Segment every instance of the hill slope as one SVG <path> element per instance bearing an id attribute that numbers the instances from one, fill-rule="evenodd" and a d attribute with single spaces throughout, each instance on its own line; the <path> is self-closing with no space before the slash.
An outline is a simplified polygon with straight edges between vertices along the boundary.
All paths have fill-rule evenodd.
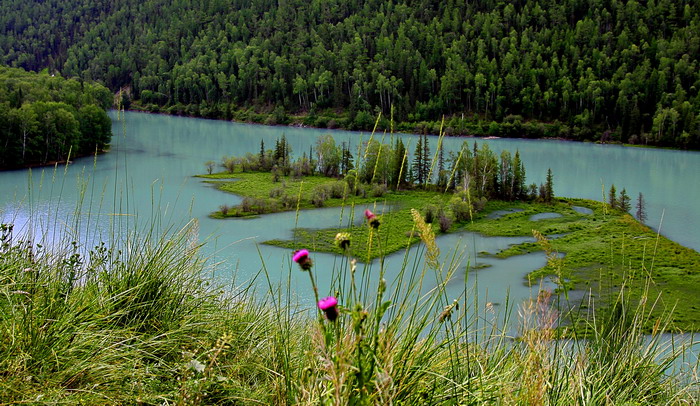
<path id="1" fill-rule="evenodd" d="M 394 113 L 396 120 L 416 123 L 454 114 L 448 122 L 451 133 L 491 132 L 495 135 L 558 136 L 573 139 L 595 139 L 694 148 L 700 147 L 700 68 L 700 3 L 683 0 L 661 0 L 656 2 L 568 0 L 429 2 L 423 0 L 393 1 L 321 1 L 125 0 L 118 3 L 56 0 L 50 2 L 6 1 L 0 8 L 0 63 L 36 70 L 47 66 L 64 74 L 100 81 L 110 88 L 131 87 L 132 97 L 146 104 L 171 107 L 170 112 L 231 119 L 232 111 L 246 105 L 280 113 L 340 108 L 347 113 L 345 127 L 364 126 L 357 114 Z M 540 127 L 523 125 L 530 121 L 555 123 L 547 133 Z M 486 129 L 492 120 L 509 126 Z"/>

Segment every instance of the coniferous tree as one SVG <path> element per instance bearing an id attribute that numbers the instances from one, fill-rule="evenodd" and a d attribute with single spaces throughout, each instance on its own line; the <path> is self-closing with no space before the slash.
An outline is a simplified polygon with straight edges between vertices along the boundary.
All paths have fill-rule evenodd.
<path id="1" fill-rule="evenodd" d="M 513 173 L 513 193 L 515 199 L 524 199 L 526 192 L 526 188 L 525 184 L 526 176 L 524 165 L 520 157 L 519 152 L 517 149 L 512 163 Z"/>
<path id="2" fill-rule="evenodd" d="M 618 201 L 616 191 L 614 184 L 610 187 L 609 193 L 608 202 L 611 208 L 615 209 L 616 208 L 617 208 Z"/>
<path id="3" fill-rule="evenodd" d="M 423 183 L 426 185 L 430 184 L 432 179 L 429 179 L 430 176 L 432 176 L 431 170 L 431 166 L 432 160 L 430 151 L 428 135 L 426 133 L 423 137 L 423 141 L 422 145 L 423 151 L 422 155 L 423 169 L 423 177 L 424 175 Z"/>
<path id="4" fill-rule="evenodd" d="M 620 210 L 627 212 L 631 209 L 630 202 L 630 198 L 627 193 L 625 188 L 624 187 L 620 193 L 617 206 Z"/>
<path id="5" fill-rule="evenodd" d="M 399 188 L 406 183 L 406 179 L 408 172 L 407 152 L 402 140 L 397 137 L 393 153 L 390 180 L 390 187 L 395 188 Z"/>
<path id="6" fill-rule="evenodd" d="M 265 162 L 265 153 L 264 140 L 261 139 L 259 155 L 259 161 L 261 166 L 264 166 Z"/>
<path id="7" fill-rule="evenodd" d="M 553 202 L 554 194 L 553 177 L 552 172 L 550 167 L 547 172 L 546 182 L 545 187 L 545 192 L 546 196 L 545 200 L 548 204 L 549 203 Z"/>
<path id="8" fill-rule="evenodd" d="M 343 142 L 342 145 L 341 174 L 346 175 L 350 170 L 354 169 L 353 160 L 353 156 L 346 142 Z"/>
<path id="9" fill-rule="evenodd" d="M 419 136 L 418 142 L 414 154 L 414 158 L 412 168 L 413 179 L 415 183 L 419 186 L 423 186 L 425 176 L 424 169 L 423 142 L 422 136 Z"/>
<path id="10" fill-rule="evenodd" d="M 647 217 L 644 199 L 642 193 L 640 192 L 638 196 L 636 207 L 636 216 L 637 220 L 643 223 L 646 221 Z"/>
<path id="11" fill-rule="evenodd" d="M 438 172 L 438 178 L 437 185 L 441 188 L 447 187 L 448 175 L 445 169 L 445 165 L 444 152 L 443 142 L 439 141 L 438 150 L 438 162 L 437 166 Z"/>

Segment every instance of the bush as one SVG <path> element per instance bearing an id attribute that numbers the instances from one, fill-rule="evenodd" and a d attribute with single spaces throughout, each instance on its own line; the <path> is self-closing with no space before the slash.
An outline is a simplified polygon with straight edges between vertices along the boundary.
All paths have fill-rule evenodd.
<path id="1" fill-rule="evenodd" d="M 439 217 L 442 213 L 442 210 L 436 206 L 431 204 L 425 207 L 424 215 L 424 219 L 426 223 L 431 224 L 433 223 L 435 219 Z"/>
<path id="2" fill-rule="evenodd" d="M 285 191 L 283 187 L 276 187 L 271 190 L 269 194 L 269 197 L 274 198 L 279 198 L 285 194 Z"/>
<path id="3" fill-rule="evenodd" d="M 227 204 L 223 204 L 219 206 L 220 211 L 223 216 L 227 216 L 230 209 L 230 205 L 229 207 Z"/>
<path id="4" fill-rule="evenodd" d="M 243 213 L 248 213 L 252 212 L 252 209 L 254 205 L 254 201 L 253 198 L 247 197 L 245 197 L 242 201 L 239 207 Z"/>
<path id="5" fill-rule="evenodd" d="M 295 207 L 297 203 L 297 199 L 298 198 L 284 194 L 279 197 L 278 202 L 281 207 L 285 209 L 287 209 Z"/>
<path id="6" fill-rule="evenodd" d="M 271 170 L 272 177 L 272 181 L 275 182 L 275 183 L 280 181 L 281 173 L 281 172 L 278 166 L 276 164 Z"/>
<path id="7" fill-rule="evenodd" d="M 314 206 L 319 207 L 323 207 L 330 194 L 326 187 L 322 186 L 316 186 L 312 192 L 311 197 L 311 202 Z"/>
<path id="8" fill-rule="evenodd" d="M 450 203 L 451 209 L 456 222 L 465 222 L 471 219 L 470 208 L 470 204 L 458 197 L 454 197 Z"/>
<path id="9" fill-rule="evenodd" d="M 339 181 L 335 182 L 331 185 L 330 194 L 332 198 L 343 198 L 347 197 L 348 192 L 347 192 L 349 188 L 347 183 L 343 181 Z"/>
<path id="10" fill-rule="evenodd" d="M 387 186 L 384 184 L 373 184 L 372 187 L 371 193 L 373 197 L 382 197 L 387 191 Z"/>
<path id="11" fill-rule="evenodd" d="M 348 185 L 348 189 L 350 190 L 354 190 L 357 182 L 357 174 L 356 170 L 352 169 L 353 170 L 349 170 L 345 177 L 345 181 Z"/>
<path id="12" fill-rule="evenodd" d="M 484 197 L 483 197 L 476 199 L 473 204 L 473 208 L 475 212 L 478 212 L 484 209 L 484 208 L 488 202 L 488 199 Z"/>
<path id="13" fill-rule="evenodd" d="M 222 166 L 228 173 L 232 173 L 234 172 L 238 162 L 238 158 L 234 157 L 224 157 L 222 161 Z"/>
<path id="14" fill-rule="evenodd" d="M 446 233 L 451 227 L 453 222 L 452 219 L 443 213 L 439 217 L 439 223 L 440 231 L 444 233 Z"/>

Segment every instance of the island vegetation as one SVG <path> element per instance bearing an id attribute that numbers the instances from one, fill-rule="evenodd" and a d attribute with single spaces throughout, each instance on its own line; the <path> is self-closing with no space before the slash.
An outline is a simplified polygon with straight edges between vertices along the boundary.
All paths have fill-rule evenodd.
<path id="1" fill-rule="evenodd" d="M 50 2 L 14 0 L 0 3 L 0 63 L 36 71 L 46 68 L 65 76 L 99 81 L 114 92 L 123 90 L 125 106 L 157 112 L 243 121 L 369 130 L 378 112 L 394 117 L 400 132 L 438 133 L 442 115 L 447 117 L 446 133 L 516 137 L 546 137 L 689 148 L 700 148 L 700 36 L 700 3 L 680 0 L 594 2 L 569 0 L 427 2 L 422 0 L 350 2 L 344 1 L 263 1 L 186 0 L 174 2 L 126 0 L 118 3 L 64 0 Z M 389 128 L 388 119 L 379 128 Z"/>
<path id="2" fill-rule="evenodd" d="M 102 152 L 110 143 L 112 122 L 105 110 L 112 106 L 112 93 L 102 85 L 71 79 L 67 79 L 47 73 L 31 73 L 20 69 L 0 67 L 0 169 L 4 169 L 46 164 L 56 162 L 63 162 L 71 158 Z"/>
<path id="3" fill-rule="evenodd" d="M 353 218 L 328 228 L 314 229 L 298 225 L 291 240 L 272 240 L 265 243 L 295 250 L 305 248 L 342 255 L 350 253 L 359 260 L 367 262 L 403 249 L 422 240 L 411 213 L 417 208 L 433 234 L 472 230 L 490 236 L 532 236 L 534 232 L 542 238 L 515 245 L 501 252 L 481 254 L 504 258 L 543 250 L 554 256 L 543 269 L 532 270 L 527 282 L 535 285 L 544 277 L 555 279 L 563 291 L 587 292 L 608 305 L 614 297 L 609 294 L 626 288 L 635 299 L 643 292 L 661 297 L 661 303 L 654 311 L 655 316 L 674 307 L 672 329 L 696 331 L 700 326 L 700 299 L 694 300 L 689 293 L 700 285 L 700 254 L 667 239 L 639 222 L 646 218 L 643 195 L 639 194 L 636 207 L 636 219 L 630 214 L 631 200 L 624 187 L 618 195 L 614 184 L 610 188 L 607 202 L 554 197 L 554 174 L 549 170 L 544 184 L 526 186 L 526 172 L 518 152 L 502 151 L 499 160 L 486 144 L 464 142 L 459 153 L 444 154 L 440 137 L 435 153 L 431 153 L 428 137 L 420 136 L 411 160 L 401 138 L 384 144 L 372 138 L 356 152 L 357 160 L 345 145 L 337 146 L 331 136 L 320 136 L 312 149 L 293 161 L 287 140 L 282 135 L 272 149 L 266 150 L 261 142 L 260 152 L 242 157 L 224 157 L 220 165 L 226 171 L 201 176 L 222 190 L 242 196 L 242 202 L 237 206 L 222 205 L 212 218 L 240 218 L 276 212 L 329 207 L 365 208 L 378 213 L 382 226 L 380 233 L 356 224 Z M 339 246 L 337 235 L 352 236 L 352 250 Z M 215 162 L 205 164 L 212 173 Z M 644 287 L 650 278 L 653 286 Z"/>

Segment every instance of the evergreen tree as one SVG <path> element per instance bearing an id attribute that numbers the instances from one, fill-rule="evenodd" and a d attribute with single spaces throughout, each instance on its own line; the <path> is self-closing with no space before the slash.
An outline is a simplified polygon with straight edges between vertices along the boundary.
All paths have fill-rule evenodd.
<path id="1" fill-rule="evenodd" d="M 261 139 L 259 155 L 259 159 L 260 165 L 264 167 L 265 165 L 265 151 L 264 140 Z"/>
<path id="2" fill-rule="evenodd" d="M 418 142 L 414 154 L 414 158 L 412 168 L 413 179 L 419 186 L 423 186 L 425 177 L 424 168 L 425 168 L 424 164 L 423 147 L 423 137 L 419 136 Z"/>
<path id="3" fill-rule="evenodd" d="M 524 165 L 520 157 L 518 149 L 517 149 L 513 159 L 512 167 L 513 169 L 513 190 L 514 198 L 518 200 L 524 199 L 526 194 L 526 187 L 525 183 L 526 177 Z"/>
<path id="4" fill-rule="evenodd" d="M 642 193 L 640 192 L 638 196 L 636 207 L 636 216 L 637 220 L 643 223 L 646 221 L 647 217 L 644 199 Z"/>
<path id="5" fill-rule="evenodd" d="M 389 186 L 393 188 L 399 188 L 406 183 L 406 179 L 408 175 L 408 163 L 406 158 L 407 152 L 401 139 L 397 138 L 394 149 L 392 159 L 391 172 Z"/>
<path id="6" fill-rule="evenodd" d="M 438 178 L 437 185 L 441 188 L 446 188 L 448 179 L 448 174 L 445 169 L 445 165 L 444 152 L 443 142 L 439 141 L 438 150 Z"/>
<path id="7" fill-rule="evenodd" d="M 617 208 L 618 201 L 616 191 L 614 184 L 610 186 L 609 194 L 609 198 L 608 202 L 611 208 L 615 209 L 616 208 Z"/>
<path id="8" fill-rule="evenodd" d="M 546 197 L 545 202 L 549 203 L 553 202 L 554 195 L 553 182 L 553 177 L 552 172 L 550 167 L 547 172 L 546 182 L 545 187 L 545 191 Z"/>
<path id="9" fill-rule="evenodd" d="M 341 175 L 346 175 L 350 170 L 354 169 L 353 160 L 353 156 L 346 142 L 341 143 L 342 148 L 341 169 Z"/>
<path id="10" fill-rule="evenodd" d="M 430 151 L 428 135 L 426 133 L 423 137 L 423 145 L 422 143 L 423 151 L 422 155 L 423 169 L 423 175 L 424 177 L 423 182 L 425 185 L 430 184 L 432 179 L 428 178 L 432 176 L 431 170 L 431 166 L 432 160 Z"/>
<path id="11" fill-rule="evenodd" d="M 618 205 L 617 205 L 619 209 L 625 212 L 627 212 L 631 209 L 630 202 L 630 197 L 628 196 L 625 188 L 623 188 L 620 194 L 618 201 Z"/>

